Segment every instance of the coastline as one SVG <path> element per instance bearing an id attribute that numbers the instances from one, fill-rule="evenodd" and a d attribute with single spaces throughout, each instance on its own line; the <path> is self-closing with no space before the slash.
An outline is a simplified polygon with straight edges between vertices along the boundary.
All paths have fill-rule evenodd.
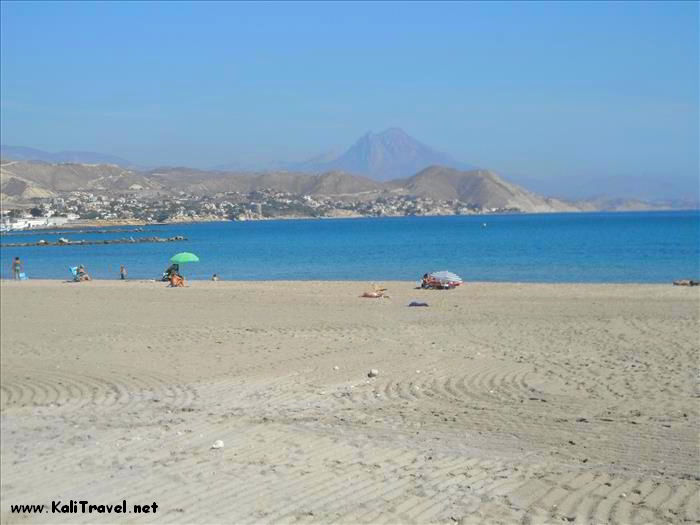
<path id="1" fill-rule="evenodd" d="M 399 286 L 403 290 L 421 291 L 419 284 L 420 280 L 362 279 L 296 280 L 282 279 L 278 280 L 220 279 L 214 282 L 210 278 L 200 279 L 191 279 L 186 277 L 186 288 L 192 287 L 200 289 L 216 289 L 252 285 L 313 286 L 353 285 L 363 290 L 369 291 L 375 285 Z M 464 290 L 473 287 L 533 287 L 572 288 L 611 289 L 620 287 L 627 288 L 648 288 L 659 290 L 670 288 L 681 289 L 697 289 L 700 293 L 700 286 L 677 286 L 670 282 L 545 282 L 523 281 L 476 281 L 466 281 L 458 289 Z M 94 278 L 86 282 L 78 283 L 68 279 L 58 279 L 32 278 L 22 281 L 9 278 L 0 278 L 0 285 L 5 286 L 30 287 L 38 287 L 50 285 L 67 284 L 83 285 L 87 287 L 109 287 L 113 285 L 117 287 L 151 285 L 169 288 L 168 283 L 154 278 L 128 278 L 124 280 L 117 278 L 106 279 Z M 437 294 L 450 294 L 455 290 L 421 290 L 424 292 Z"/>
<path id="2" fill-rule="evenodd" d="M 153 222 L 134 220 L 85 220 L 79 219 L 72 223 L 67 223 L 59 227 L 43 228 L 39 227 L 23 230 L 17 232 L 48 231 L 59 228 L 72 229 L 84 227 L 90 228 L 95 227 L 158 227 L 178 225 L 182 224 L 186 225 L 204 223 L 225 223 L 230 222 L 239 223 L 244 222 L 310 220 L 335 220 L 368 219 L 412 218 L 459 217 L 493 217 L 517 215 L 522 216 L 536 215 L 540 216 L 571 214 L 594 214 L 657 213 L 680 212 L 700 212 L 700 209 L 691 208 L 685 209 L 670 208 L 668 209 L 638 210 L 582 210 L 535 212 L 480 213 L 461 215 L 448 215 L 444 214 L 426 215 L 390 215 L 376 216 L 355 214 L 317 217 L 309 216 L 302 217 L 298 216 L 284 216 L 251 218 L 243 220 L 234 220 L 206 217 L 197 219 L 179 220 L 164 222 Z M 1 232 L 2 235 L 13 232 Z"/>
<path id="3" fill-rule="evenodd" d="M 382 283 L 407 287 L 416 290 L 421 290 L 417 285 L 421 279 L 410 280 L 400 279 L 334 279 L 324 280 L 314 279 L 306 280 L 300 279 L 296 280 L 286 279 L 275 280 L 269 279 L 243 279 L 239 280 L 229 279 L 222 279 L 213 282 L 210 278 L 200 279 L 188 279 L 186 283 L 197 283 L 198 287 L 202 285 L 214 287 L 227 287 L 231 285 L 262 284 L 262 283 L 292 285 L 302 285 L 310 284 L 322 286 L 332 284 L 340 285 L 347 284 L 369 285 Z M 627 282 L 544 282 L 522 281 L 465 281 L 463 285 L 456 289 L 463 290 L 473 286 L 515 286 L 576 287 L 652 287 L 665 288 L 674 285 L 670 283 Z M 157 279 L 139 278 L 130 278 L 123 280 L 118 278 L 104 279 L 97 278 L 85 283 L 88 286 L 99 284 L 100 286 L 113 284 L 118 286 L 150 284 L 168 284 Z M 10 284 L 18 286 L 35 286 L 53 284 L 64 284 L 73 282 L 65 279 L 47 279 L 41 278 L 19 281 L 9 278 L 1 278 L 0 282 L 4 285 Z M 423 291 L 438 293 L 449 293 L 454 290 L 425 290 Z"/>
<path id="4" fill-rule="evenodd" d="M 665 285 L 470 283 L 451 291 L 420 290 L 410 281 L 377 281 L 388 289 L 389 299 L 360 299 L 371 283 L 356 281 L 193 281 L 187 289 L 171 289 L 161 282 L 108 280 L 77 283 L 33 281 L 1 283 L 0 422 L 3 482 L 0 522 L 12 522 L 8 504 L 82 498 L 92 503 L 157 502 L 160 511 L 151 520 L 180 523 L 243 522 L 431 522 L 679 522 L 700 520 L 697 438 L 700 424 L 694 369 L 697 358 L 697 327 L 700 322 L 700 289 Z M 32 515 L 33 523 L 96 522 L 95 515 Z M 408 308 L 411 300 L 426 301 L 430 307 Z"/>

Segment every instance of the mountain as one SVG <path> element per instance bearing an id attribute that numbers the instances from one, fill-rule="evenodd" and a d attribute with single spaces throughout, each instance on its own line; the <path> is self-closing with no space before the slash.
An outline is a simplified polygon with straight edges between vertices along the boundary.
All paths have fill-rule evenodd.
<path id="1" fill-rule="evenodd" d="M 0 192 L 3 196 L 12 197 L 18 200 L 36 198 L 45 198 L 64 191 L 84 190 L 96 192 L 105 191 L 122 191 L 138 188 L 160 189 L 158 182 L 150 180 L 141 173 L 125 169 L 112 164 L 89 164 L 69 163 L 51 164 L 44 162 L 22 161 L 3 161 L 0 167 Z"/>
<path id="2" fill-rule="evenodd" d="M 457 200 L 483 208 L 516 208 L 524 212 L 581 211 L 576 205 L 555 199 L 546 198 L 507 182 L 494 173 L 486 170 L 461 171 L 440 166 L 430 166 L 410 178 L 391 181 L 387 185 L 398 193 L 441 200 Z"/>
<path id="3" fill-rule="evenodd" d="M 251 156 L 249 157 L 242 157 L 235 161 L 230 162 L 214 166 L 210 169 L 214 171 L 235 172 L 239 173 L 244 172 L 253 173 L 251 172 L 274 171 L 286 171 L 290 165 L 287 161 L 271 160 L 261 157 Z"/>
<path id="4" fill-rule="evenodd" d="M 236 192 L 245 193 L 265 189 L 297 194 L 332 196 L 345 199 L 370 200 L 385 196 L 398 195 L 429 198 L 436 200 L 460 200 L 478 207 L 491 208 L 516 208 L 526 212 L 577 211 L 576 206 L 552 199 L 547 199 L 504 181 L 495 174 L 484 170 L 463 171 L 437 166 L 428 167 L 412 177 L 382 183 L 362 176 L 335 171 L 317 175 L 303 173 L 273 172 L 258 174 L 237 174 L 197 170 L 189 168 L 162 168 L 141 173 L 111 165 L 55 164 L 15 161 L 6 161 L 0 167 L 0 190 L 3 195 L 16 201 L 37 197 L 51 196 L 64 191 L 81 190 L 104 193 L 129 191 L 171 193 L 182 191 L 193 194 L 208 195 L 224 192 Z"/>
<path id="5" fill-rule="evenodd" d="M 21 160 L 38 161 L 50 163 L 71 163 L 94 164 L 110 164 L 120 166 L 126 168 L 137 168 L 135 164 L 125 159 L 116 156 L 92 152 L 74 151 L 63 151 L 55 153 L 48 152 L 33 148 L 18 146 L 0 145 L 0 158 L 4 160 Z"/>
<path id="6" fill-rule="evenodd" d="M 381 181 L 410 176 L 431 165 L 439 165 L 463 169 L 469 167 L 444 153 L 438 152 L 423 144 L 398 128 L 390 128 L 380 133 L 367 133 L 358 140 L 343 154 L 332 160 L 318 158 L 289 166 L 292 171 L 319 173 L 330 171 L 340 171 L 362 175 Z"/>
<path id="7" fill-rule="evenodd" d="M 62 192 L 81 190 L 97 193 L 104 192 L 144 191 L 155 190 L 165 194 L 181 191 L 201 195 L 215 194 L 221 192 L 235 192 L 246 193 L 266 189 L 298 194 L 340 196 L 385 192 L 382 184 L 364 177 L 338 172 L 331 172 L 320 175 L 282 172 L 239 174 L 198 170 L 190 168 L 161 168 L 143 172 L 129 170 L 112 165 L 74 164 L 70 163 L 53 164 L 29 161 L 3 161 L 0 165 L 0 194 L 16 201 L 50 197 Z"/>
<path id="8" fill-rule="evenodd" d="M 203 195 L 224 192 L 236 192 L 245 193 L 267 189 L 296 194 L 338 196 L 384 191 L 382 184 L 360 176 L 336 172 L 331 172 L 320 175 L 314 175 L 302 173 L 275 172 L 248 174 L 239 174 L 201 171 L 184 168 L 170 168 L 168 169 L 154 170 L 148 173 L 151 182 L 161 187 L 168 187 L 174 190 Z"/>
<path id="9" fill-rule="evenodd" d="M 34 198 L 44 198 L 67 191 L 84 190 L 99 194 L 131 192 L 151 197 L 157 194 L 166 199 L 180 191 L 200 195 L 213 195 L 224 192 L 248 193 L 265 189 L 303 195 L 336 197 L 341 200 L 368 201 L 382 197 L 401 196 L 456 201 L 487 209 L 515 209 L 528 213 L 609 210 L 617 211 L 686 208 L 697 208 L 697 203 L 654 202 L 622 199 L 601 199 L 571 202 L 545 197 L 504 180 L 495 173 L 485 170 L 472 170 L 464 171 L 442 166 L 430 166 L 409 177 L 380 182 L 361 176 L 338 171 L 327 172 L 320 175 L 284 172 L 252 173 L 233 173 L 170 167 L 141 172 L 112 165 L 77 164 L 64 163 L 56 164 L 27 161 L 3 161 L 0 167 L 0 193 L 3 199 L 25 203 Z"/>

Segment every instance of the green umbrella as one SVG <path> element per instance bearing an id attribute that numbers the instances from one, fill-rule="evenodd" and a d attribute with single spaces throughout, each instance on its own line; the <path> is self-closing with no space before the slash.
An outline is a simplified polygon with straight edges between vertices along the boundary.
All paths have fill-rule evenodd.
<path id="1" fill-rule="evenodd" d="M 195 254 L 188 252 L 180 252 L 171 257 L 170 261 L 177 264 L 181 264 L 193 262 L 199 262 L 199 258 Z"/>

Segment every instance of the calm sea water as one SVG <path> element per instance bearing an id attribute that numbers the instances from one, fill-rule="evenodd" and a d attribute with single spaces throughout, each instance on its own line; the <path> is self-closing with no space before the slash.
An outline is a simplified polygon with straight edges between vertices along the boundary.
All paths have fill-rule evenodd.
<path id="1" fill-rule="evenodd" d="M 58 234 L 47 231 L 29 235 L 4 235 L 1 243 L 57 240 L 60 235 L 72 240 L 185 235 L 189 240 L 177 243 L 106 245 L 75 247 L 45 247 L 1 248 L 0 253 L 0 277 L 9 278 L 12 258 L 19 255 L 29 278 L 69 278 L 69 267 L 83 263 L 94 278 L 117 279 L 120 264 L 126 264 L 131 279 L 157 278 L 167 266 L 170 256 L 179 251 L 192 251 L 200 257 L 200 263 L 185 265 L 183 273 L 189 279 L 209 279 L 214 272 L 225 280 L 416 280 L 425 272 L 446 269 L 459 274 L 467 280 L 537 282 L 667 282 L 681 278 L 700 279 L 700 211 L 682 212 L 565 214 L 384 218 L 336 220 L 303 220 L 232 222 L 154 226 L 141 233 L 84 233 Z"/>

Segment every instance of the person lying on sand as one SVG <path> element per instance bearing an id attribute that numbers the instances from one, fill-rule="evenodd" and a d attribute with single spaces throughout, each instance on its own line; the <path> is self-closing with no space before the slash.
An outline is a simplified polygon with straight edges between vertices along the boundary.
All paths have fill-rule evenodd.
<path id="1" fill-rule="evenodd" d="M 420 288 L 425 289 L 434 289 L 447 290 L 454 289 L 458 284 L 454 282 L 444 281 L 439 280 L 432 277 L 427 274 L 424 274 L 421 280 Z"/>
<path id="2" fill-rule="evenodd" d="M 679 280 L 673 281 L 673 285 L 680 286 L 696 286 L 700 285 L 700 281 L 696 281 L 688 279 L 683 279 Z"/>
<path id="3" fill-rule="evenodd" d="M 387 298 L 390 297 L 386 295 L 387 288 L 383 288 L 379 286 L 372 282 L 373 291 L 365 292 L 359 297 L 366 298 Z"/>
<path id="4" fill-rule="evenodd" d="M 359 297 L 366 298 L 389 298 L 389 296 L 385 294 L 385 293 L 384 289 L 379 291 L 375 291 L 365 292 Z"/>

